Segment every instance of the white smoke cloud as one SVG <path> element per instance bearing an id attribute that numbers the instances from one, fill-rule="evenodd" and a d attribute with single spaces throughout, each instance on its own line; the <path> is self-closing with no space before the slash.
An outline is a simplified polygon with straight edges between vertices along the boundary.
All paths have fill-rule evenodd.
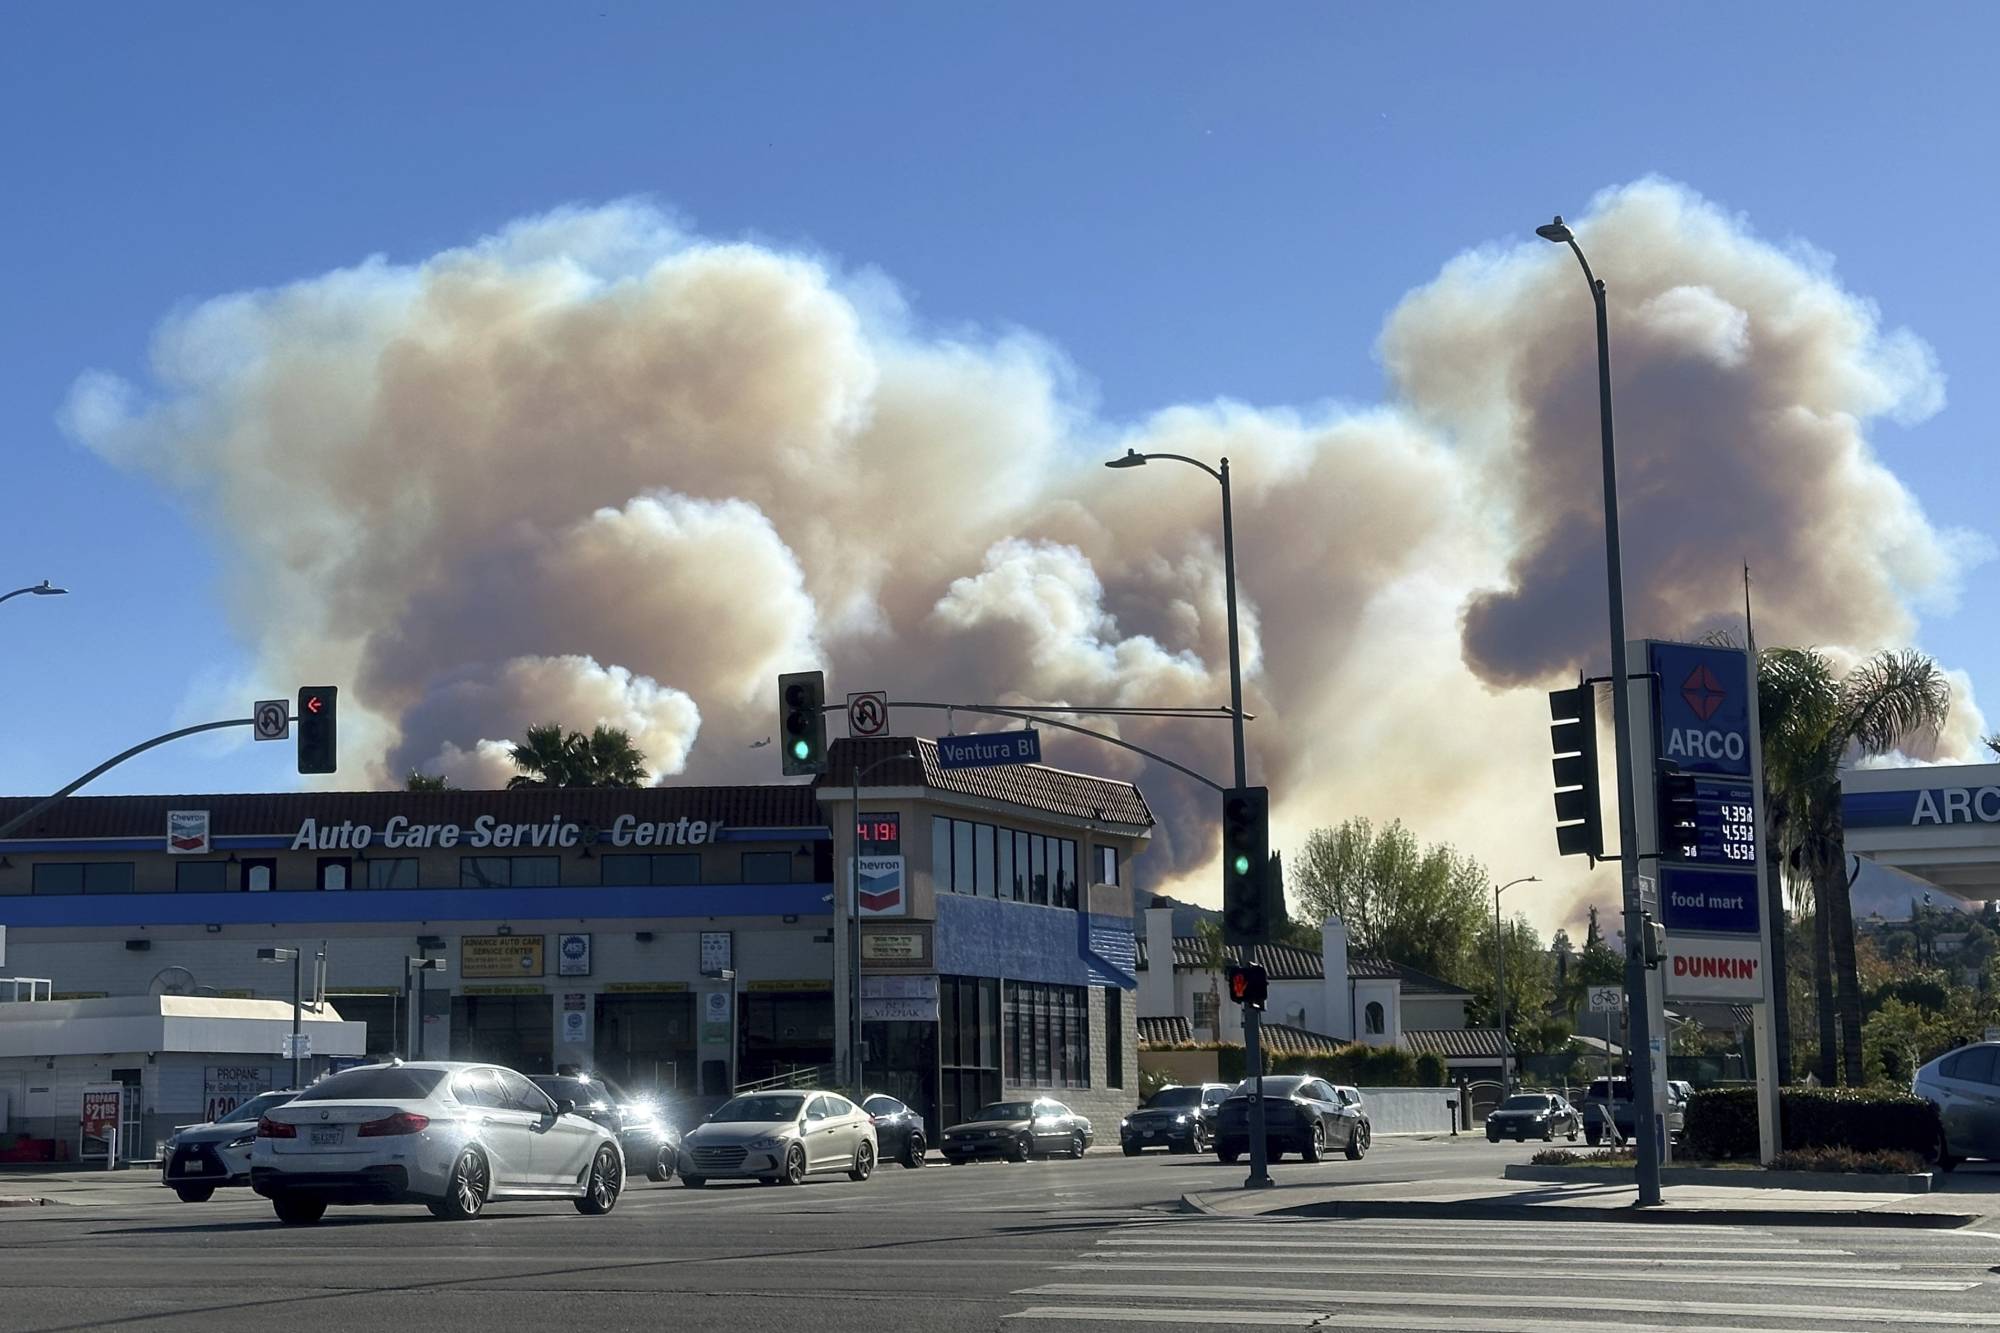
<path id="1" fill-rule="evenodd" d="M 217 297 L 162 323 L 145 387 L 92 371 L 78 377 L 62 419 L 84 446 L 176 489 L 225 539 L 237 623 L 267 678 L 351 681 L 349 739 L 374 782 L 424 767 L 471 786 L 505 781 L 506 741 L 534 722 L 627 727 L 660 775 L 769 779 L 776 672 L 825 664 L 835 690 L 881 687 L 904 699 L 1214 706 L 1228 699 L 1217 487 L 1184 465 L 1106 473 L 1098 464 L 1129 447 L 1232 461 L 1253 775 L 1277 793 L 1280 845 L 1351 814 L 1392 817 L 1550 886 L 1536 914 L 1552 921 L 1607 883 L 1551 856 L 1543 688 L 1605 665 L 1594 345 L 1588 296 L 1568 254 L 1532 239 L 1460 255 L 1390 312 L 1380 343 L 1392 399 L 1367 411 L 1177 404 L 1135 424 L 1100 420 L 1061 353 L 1029 335 L 930 334 L 883 279 L 761 246 L 711 243 L 644 205 L 562 209 L 413 265 L 371 261 L 279 288 Z M 1770 244 L 1684 187 L 1648 180 L 1604 193 L 1576 224 L 1610 289 L 1632 634 L 1681 638 L 1736 624 L 1741 560 L 1757 570 L 1760 638 L 1862 653 L 1911 641 L 1919 609 L 1947 605 L 1982 544 L 1935 528 L 1867 441 L 1871 419 L 1917 420 L 1943 407 L 1945 382 L 1927 346 L 1842 287 L 1823 256 Z M 1214 855 L 1212 797 L 1133 755 L 1051 733 L 1051 756 L 1066 765 L 1139 778 L 1162 816 L 1147 883 L 1197 871 Z M 1117 734 L 1223 778 L 1229 771 L 1225 725 L 1121 718 Z M 1964 754 L 1982 722 L 1968 690 L 1937 754 Z M 930 732 L 938 720 L 905 713 L 902 728 Z"/>

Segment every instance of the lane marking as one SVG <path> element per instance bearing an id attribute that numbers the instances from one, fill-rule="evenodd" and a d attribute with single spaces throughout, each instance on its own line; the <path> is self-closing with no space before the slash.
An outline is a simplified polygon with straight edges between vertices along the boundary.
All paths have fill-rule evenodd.
<path id="1" fill-rule="evenodd" d="M 1351 1264 L 1323 1265 L 1237 1263 L 1227 1264 L 1191 1264 L 1188 1256 L 1173 1256 L 1175 1263 L 1147 1263 L 1110 1261 L 1057 1265 L 1053 1271 L 1114 1271 L 1299 1274 L 1313 1273 L 1360 1278 L 1395 1276 L 1453 1280 L 1493 1279 L 1518 1281 L 1587 1280 L 1610 1282 L 1687 1283 L 1687 1274 L 1676 1272 L 1624 1272 L 1602 1269 L 1542 1269 L 1529 1276 L 1516 1268 L 1461 1268 L 1376 1266 L 1358 1274 Z M 1705 1275 L 1702 1280 L 1709 1285 L 1766 1286 L 1801 1286 L 1891 1290 L 1955 1292 L 1969 1290 L 1982 1284 L 1976 1281 L 1876 1277 L 1845 1279 L 1830 1275 L 1791 1275 L 1783 1273 L 1729 1273 Z"/>
<path id="2" fill-rule="evenodd" d="M 1364 1316 L 1261 1309 L 1195 1310 L 1120 1307 L 1036 1306 L 1003 1317 L 1011 1319 L 1060 1320 L 1078 1322 L 1129 1322 L 1280 1327 L 1357 1328 L 1399 1330 L 1408 1333 L 1463 1333 L 1463 1319 L 1454 1316 L 1430 1317 L 1368 1313 Z M 1573 1319 L 1530 1319 L 1482 1317 L 1478 1324 L 1483 1333 L 1574 1333 L 1578 1323 Z M 1641 1324 L 1620 1324 L 1620 1333 L 1689 1333 L 1686 1325 Z M 1800 1329 L 1792 1333 L 1838 1333 L 1834 1330 Z"/>
<path id="3" fill-rule="evenodd" d="M 1183 1249 L 1206 1249 L 1303 1251 L 1322 1250 L 1334 1248 L 1325 1240 L 1269 1240 L 1258 1238 L 1203 1238 L 1115 1236 L 1098 1239 L 1098 1246 L 1123 1247 L 1140 1246 Z M 1549 1242 L 1471 1242 L 1411 1241 L 1393 1237 L 1349 1238 L 1354 1243 L 1372 1245 L 1392 1244 L 1405 1251 L 1436 1251 L 1463 1255 L 1474 1244 L 1478 1252 L 1513 1251 L 1546 1254 Z M 1813 1255 L 1836 1256 L 1853 1255 L 1853 1251 L 1831 1248 L 1808 1248 L 1801 1245 L 1743 1246 L 1732 1244 L 1726 1247 L 1730 1255 Z M 1579 1248 L 1592 1255 L 1628 1253 L 1651 1255 L 1659 1253 L 1661 1246 L 1587 1243 Z"/>
<path id="4" fill-rule="evenodd" d="M 1594 1254 L 1562 1254 L 1561 1263 L 1597 1266 L 1626 1265 L 1650 1265 L 1711 1268 L 1768 1269 L 1774 1266 L 1769 1259 L 1748 1260 L 1674 1256 L 1660 1257 L 1648 1254 L 1598 1257 Z M 1901 1271 L 1906 1265 L 1893 1261 L 1862 1261 L 1849 1259 L 1788 1262 L 1782 1266 L 1787 1270 L 1854 1270 Z M 1343 1261 L 1395 1262 L 1413 1257 L 1399 1251 L 1340 1249 L 1336 1252 Z M 1121 1246 L 1114 1251 L 1119 1258 L 1147 1258 L 1176 1259 L 1184 1256 L 1174 1250 L 1127 1249 Z"/>

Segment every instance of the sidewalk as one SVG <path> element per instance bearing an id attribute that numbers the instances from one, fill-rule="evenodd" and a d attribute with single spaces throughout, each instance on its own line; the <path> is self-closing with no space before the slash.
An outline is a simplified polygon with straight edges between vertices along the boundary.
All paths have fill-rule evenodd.
<path id="1" fill-rule="evenodd" d="M 1470 1220 L 1605 1221 L 1737 1224 L 1960 1228 L 1991 1218 L 1991 1230 L 2000 1228 L 2000 1197 L 1948 1193 L 1914 1195 L 1710 1186 L 1668 1187 L 1662 1207 L 1639 1210 L 1634 1185 L 1617 1183 L 1552 1184 L 1488 1178 L 1292 1184 L 1256 1191 L 1239 1188 L 1182 1195 L 1183 1209 L 1223 1217 L 1406 1218 L 1438 1217 Z"/>
<path id="2" fill-rule="evenodd" d="M 158 1167 L 145 1166 L 109 1172 L 102 1169 L 13 1171 L 0 1175 L 0 1209 L 56 1205 L 150 1202 L 177 1202 L 175 1195 L 161 1186 Z"/>

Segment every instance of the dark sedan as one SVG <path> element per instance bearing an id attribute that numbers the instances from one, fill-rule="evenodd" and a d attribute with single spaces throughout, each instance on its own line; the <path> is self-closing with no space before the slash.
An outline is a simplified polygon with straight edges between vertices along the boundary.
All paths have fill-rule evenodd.
<path id="1" fill-rule="evenodd" d="M 870 1115 L 876 1129 L 879 1161 L 898 1161 L 906 1168 L 920 1168 L 925 1164 L 926 1142 L 922 1117 L 904 1103 L 885 1094 L 871 1094 L 862 1099 L 862 1109 Z"/>
<path id="2" fill-rule="evenodd" d="M 671 1179 L 677 1167 L 680 1136 L 653 1102 L 631 1096 L 608 1080 L 586 1075 L 535 1075 L 529 1080 L 556 1102 L 573 1101 L 577 1113 L 616 1133 L 628 1172 L 642 1173 L 658 1184 Z"/>
<path id="3" fill-rule="evenodd" d="M 1060 1153 L 1080 1159 L 1093 1140 L 1091 1122 L 1051 1099 L 997 1102 L 981 1108 L 970 1120 L 947 1128 L 941 1147 L 945 1158 L 954 1166 L 981 1157 L 994 1157 L 1023 1162 L 1034 1156 Z"/>
<path id="4" fill-rule="evenodd" d="M 1136 1155 L 1147 1147 L 1164 1147 L 1176 1153 L 1205 1153 L 1213 1140 L 1220 1107 L 1231 1091 L 1229 1085 L 1217 1083 L 1161 1087 L 1120 1123 L 1121 1146 L 1126 1156 Z"/>
<path id="5" fill-rule="evenodd" d="M 1488 1141 L 1496 1142 L 1503 1138 L 1553 1140 L 1559 1133 L 1574 1142 L 1581 1130 L 1581 1115 L 1560 1095 L 1545 1093 L 1521 1093 L 1509 1097 L 1486 1118 L 1485 1128 Z"/>
<path id="6" fill-rule="evenodd" d="M 1318 1162 L 1330 1149 L 1341 1149 L 1350 1160 L 1362 1157 L 1369 1145 L 1358 1110 L 1342 1101 L 1329 1084 L 1315 1077 L 1291 1075 L 1262 1078 L 1267 1153 L 1274 1162 L 1286 1151 L 1296 1151 L 1307 1162 Z M 1222 1103 L 1215 1144 L 1218 1160 L 1233 1164 L 1249 1149 L 1253 1080 L 1246 1080 Z"/>

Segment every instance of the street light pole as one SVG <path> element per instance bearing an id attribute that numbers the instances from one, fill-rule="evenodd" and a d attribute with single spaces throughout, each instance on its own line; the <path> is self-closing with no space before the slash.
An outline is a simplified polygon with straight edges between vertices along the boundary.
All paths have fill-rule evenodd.
<path id="1" fill-rule="evenodd" d="M 264 947 L 257 950 L 259 961 L 274 963 L 292 962 L 294 970 L 292 1009 L 292 1038 L 291 1042 L 292 1088 L 297 1089 L 303 1088 L 301 1043 L 302 1029 L 302 951 L 296 948 Z"/>
<path id="2" fill-rule="evenodd" d="M 1570 246 L 1581 267 L 1594 300 L 1598 357 L 1603 495 L 1617 798 L 1619 813 L 1619 858 L 1626 955 L 1625 984 L 1629 1026 L 1628 1061 L 1635 1050 L 1640 1058 L 1630 1064 L 1636 1131 L 1638 1206 L 1658 1206 L 1662 1201 L 1653 1081 L 1651 1074 L 1651 1017 L 1647 997 L 1643 911 L 1637 892 L 1636 802 L 1631 764 L 1631 726 L 1613 418 L 1605 284 L 1594 275 L 1570 228 L 1558 214 L 1552 223 L 1535 229 L 1545 240 Z"/>
<path id="3" fill-rule="evenodd" d="M 918 756 L 906 751 L 880 758 L 864 767 L 855 766 L 852 779 L 853 800 L 850 825 L 851 851 L 848 935 L 850 1020 L 849 1029 L 850 1047 L 848 1064 L 852 1077 L 851 1087 L 857 1103 L 863 1094 L 863 1068 L 862 1051 L 860 913 L 858 890 L 859 880 L 859 796 L 862 778 L 881 766 L 897 760 L 914 760 Z"/>
<path id="4" fill-rule="evenodd" d="M 29 594 L 40 596 L 66 595 L 68 590 L 54 586 L 45 578 L 40 584 L 26 586 L 0 595 L 0 604 L 20 595 Z"/>
<path id="5" fill-rule="evenodd" d="M 1496 999 L 1500 1045 L 1501 1082 L 1503 1095 L 1512 1088 L 1508 1076 L 1508 1062 L 1509 1046 L 1506 1023 L 1508 1000 L 1505 984 L 1505 942 L 1502 930 L 1501 911 L 1501 896 L 1505 890 L 1519 884 L 1540 882 L 1537 876 L 1526 876 L 1496 886 L 1494 893 L 1495 948 L 1496 958 Z"/>
<path id="6" fill-rule="evenodd" d="M 1117 469 L 1141 466 L 1152 460 L 1179 461 L 1199 468 L 1218 481 L 1222 495 L 1223 550 L 1225 569 L 1225 593 L 1230 681 L 1234 787 L 1240 790 L 1248 785 L 1242 695 L 1236 583 L 1233 544 L 1233 517 L 1229 461 L 1223 458 L 1218 469 L 1192 457 L 1169 453 L 1141 453 L 1129 448 L 1123 457 L 1106 462 L 1107 467 Z M 1244 1006 L 1244 1018 L 1246 1070 L 1255 1081 L 1256 1095 L 1250 1099 L 1250 1170 L 1245 1183 L 1248 1188 L 1270 1187 L 1274 1183 L 1269 1176 L 1264 1104 L 1261 1092 L 1263 1068 L 1261 1045 L 1261 1013 L 1255 1006 Z M 1262 868 L 1260 883 L 1270 874 L 1268 865 Z"/>

